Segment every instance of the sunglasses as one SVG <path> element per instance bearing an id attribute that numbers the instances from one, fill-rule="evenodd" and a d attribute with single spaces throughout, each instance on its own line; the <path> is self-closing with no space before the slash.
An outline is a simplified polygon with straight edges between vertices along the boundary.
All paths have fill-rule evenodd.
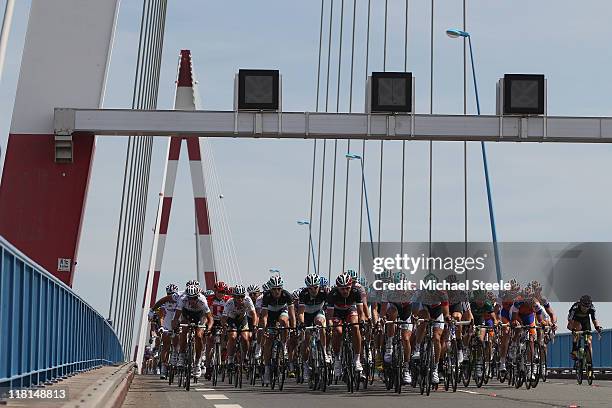
<path id="1" fill-rule="evenodd" d="M 234 299 L 239 300 L 244 300 L 245 296 L 233 296 Z"/>

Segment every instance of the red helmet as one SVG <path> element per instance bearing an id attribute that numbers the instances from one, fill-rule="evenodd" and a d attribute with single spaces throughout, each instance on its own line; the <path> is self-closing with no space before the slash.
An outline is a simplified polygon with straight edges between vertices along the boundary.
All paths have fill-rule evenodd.
<path id="1" fill-rule="evenodd" d="M 214 288 L 215 291 L 226 292 L 228 288 L 226 283 L 222 281 L 219 281 L 215 283 L 213 288 Z"/>

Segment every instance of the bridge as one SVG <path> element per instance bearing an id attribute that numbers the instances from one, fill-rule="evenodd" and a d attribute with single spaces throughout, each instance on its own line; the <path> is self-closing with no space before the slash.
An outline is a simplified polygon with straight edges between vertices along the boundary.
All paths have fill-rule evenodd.
<path id="1" fill-rule="evenodd" d="M 416 114 L 415 79 L 407 68 L 409 1 L 405 1 L 404 71 L 385 77 L 387 58 L 387 22 L 394 17 L 384 1 L 384 68 L 378 75 L 370 75 L 368 56 L 365 61 L 367 98 L 365 112 L 353 112 L 356 25 L 363 23 L 369 55 L 371 12 L 383 5 L 366 6 L 367 21 L 357 22 L 357 1 L 321 0 L 316 110 L 283 111 L 282 75 L 277 71 L 241 72 L 236 75 L 234 108 L 223 110 L 206 110 L 201 107 L 196 76 L 198 69 L 189 50 L 176 50 L 178 58 L 174 104 L 172 110 L 157 109 L 168 6 L 167 0 L 143 0 L 131 109 L 113 108 L 104 103 L 119 11 L 119 0 L 32 0 L 0 186 L 0 392 L 8 406 L 43 406 L 39 400 L 7 398 L 10 391 L 70 390 L 62 402 L 71 406 L 164 406 L 180 404 L 218 408 L 272 406 L 332 406 L 349 401 L 342 385 L 333 385 L 328 393 L 310 392 L 290 380 L 282 394 L 259 387 L 237 390 L 225 383 L 213 388 L 204 382 L 188 393 L 153 377 L 137 374 L 149 336 L 148 310 L 158 296 L 181 150 L 185 144 L 192 188 L 196 267 L 192 274 L 208 289 L 220 278 L 233 283 L 250 283 L 240 272 L 211 144 L 216 139 L 306 140 L 313 148 L 311 184 L 304 186 L 304 201 L 310 200 L 310 214 L 300 225 L 308 226 L 303 269 L 332 277 L 332 263 L 348 267 L 351 261 L 360 265 L 360 253 L 347 247 L 350 159 L 362 162 L 354 188 L 360 205 L 354 241 L 372 245 L 381 241 L 384 143 L 402 143 L 401 244 L 404 240 L 406 144 L 429 141 L 431 167 L 433 142 L 479 142 L 487 195 L 487 207 L 497 275 L 502 277 L 486 143 L 612 144 L 612 117 L 548 116 L 546 82 L 537 75 L 529 78 L 537 87 L 537 108 L 505 105 L 512 77 L 499 81 L 498 114 L 481 116 L 477 95 L 478 115 L 461 114 L 433 114 L 433 33 L 430 112 Z M 104 143 L 111 138 L 128 138 L 114 255 L 114 267 L 107 277 L 111 288 L 108 313 L 98 310 L 72 290 L 75 274 L 88 272 L 78 268 L 79 250 L 96 143 Z M 459 389 L 457 393 L 435 392 L 427 402 L 432 406 L 564 406 L 605 407 L 612 398 L 612 384 L 604 381 L 612 370 L 612 332 L 606 331 L 601 339 L 594 338 L 595 362 L 599 377 L 595 387 L 579 386 L 571 379 L 570 335 L 561 333 L 549 348 L 548 365 L 558 375 L 528 394 L 497 383 L 480 388 Z M 420 393 L 408 388 L 401 396 L 388 393 L 379 385 L 350 396 L 350 404 L 369 406 L 380 403 L 396 406 L 420 402 Z M 378 240 L 374 240 L 364 167 L 366 145 L 381 149 L 367 158 L 380 156 L 377 228 Z M 342 69 L 342 45 L 351 49 L 349 110 L 340 110 L 340 83 L 348 77 Z M 149 190 L 151 166 L 163 166 L 152 161 L 153 143 L 166 145 L 162 184 Z M 332 51 L 338 51 L 336 110 L 328 109 Z M 0 45 L 0 67 L 3 61 L 15 1 L 8 0 Z M 269 76 L 255 86 L 275 85 L 245 97 L 245 76 Z M 346 161 L 344 196 L 336 185 L 338 159 Z M 375 94 L 385 87 L 379 76 L 406 90 L 392 95 Z M 158 199 L 153 228 L 147 228 L 147 200 Z M 332 48 L 333 24 L 340 24 L 338 44 Z M 334 214 L 345 222 L 334 236 Z M 322 265 L 321 252 L 329 249 L 329 267 Z M 343 39 L 343 25 L 352 26 L 352 37 Z M 329 243 L 322 235 L 323 226 L 330 228 Z M 331 145 L 334 151 L 332 167 L 327 161 Z M 429 244 L 432 239 L 430 188 Z M 331 202 L 331 214 L 324 214 L 324 204 Z M 467 169 L 465 206 L 467 243 Z M 345 211 L 335 212 L 343 197 Z M 434 1 L 430 2 L 433 28 Z M 374 102 L 392 98 L 388 104 Z M 332 250 L 342 247 L 342 256 Z M 386 170 L 397 169 L 393 162 Z"/>

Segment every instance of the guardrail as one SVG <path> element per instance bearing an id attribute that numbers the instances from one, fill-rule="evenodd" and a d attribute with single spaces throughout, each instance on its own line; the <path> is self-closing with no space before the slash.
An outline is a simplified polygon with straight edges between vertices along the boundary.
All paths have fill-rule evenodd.
<path id="1" fill-rule="evenodd" d="M 548 343 L 548 367 L 552 369 L 571 369 L 573 366 L 573 361 L 570 357 L 572 345 L 571 333 L 556 334 L 554 343 Z M 612 330 L 607 328 L 603 333 L 600 340 L 595 332 L 592 337 L 593 353 L 593 366 L 597 369 L 612 367 Z"/>
<path id="2" fill-rule="evenodd" d="M 71 375 L 103 365 L 116 363 L 124 360 L 122 348 L 114 331 L 105 319 L 67 286 L 28 258 L 0 236 L 0 388 L 20 388 L 53 382 Z"/>

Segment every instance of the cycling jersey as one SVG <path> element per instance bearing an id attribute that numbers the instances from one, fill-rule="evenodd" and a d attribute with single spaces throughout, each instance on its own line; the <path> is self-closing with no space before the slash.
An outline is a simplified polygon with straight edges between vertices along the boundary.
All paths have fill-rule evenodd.
<path id="1" fill-rule="evenodd" d="M 258 314 L 260 312 L 262 308 L 263 296 L 265 295 L 261 294 L 256 300 L 255 303 L 255 308 Z"/>
<path id="2" fill-rule="evenodd" d="M 219 320 L 223 313 L 224 308 L 226 303 L 231 299 L 231 296 L 225 295 L 220 299 L 215 296 L 217 295 L 210 295 L 207 299 L 209 305 L 213 316 L 214 320 Z"/>
<path id="3" fill-rule="evenodd" d="M 262 309 L 268 310 L 270 312 L 278 312 L 287 309 L 293 302 L 291 294 L 286 290 L 283 289 L 280 294 L 279 298 L 274 298 L 271 292 L 267 292 L 263 295 L 262 304 Z"/>
<path id="4" fill-rule="evenodd" d="M 544 310 L 540 304 L 536 303 L 534 307 L 531 307 L 528 303 L 523 300 L 519 300 L 514 303 L 510 311 L 511 316 L 516 313 L 523 325 L 535 325 L 535 316 L 541 317 L 542 313 Z"/>
<path id="5" fill-rule="evenodd" d="M 324 306 L 327 299 L 327 292 L 321 289 L 320 288 L 317 294 L 313 299 L 307 287 L 300 292 L 298 300 L 298 306 L 304 306 L 305 310 L 303 311 L 307 314 L 312 314 L 317 313 L 323 311 Z"/>
<path id="6" fill-rule="evenodd" d="M 210 309 L 207 300 L 205 296 L 200 294 L 195 298 L 191 298 L 186 295 L 183 295 L 178 299 L 176 309 L 177 310 L 197 312 L 209 313 Z"/>
<path id="7" fill-rule="evenodd" d="M 238 306 L 233 298 L 229 300 L 226 304 L 223 312 L 223 316 L 233 319 L 241 319 L 248 315 L 251 312 L 256 311 L 252 301 L 249 297 L 245 297 L 245 298 L 240 306 Z"/>
<path id="8" fill-rule="evenodd" d="M 171 323 L 174 318 L 177 307 L 177 302 L 180 297 L 180 295 L 176 293 L 172 295 L 172 300 L 164 303 L 159 307 L 163 312 L 162 327 L 164 331 L 172 331 Z"/>
<path id="9" fill-rule="evenodd" d="M 584 313 L 580 308 L 580 303 L 576 302 L 570 307 L 568 315 L 568 320 L 575 320 L 584 319 L 589 317 L 589 315 L 592 320 L 596 320 L 595 313 L 595 309 L 593 305 Z"/>
<path id="10" fill-rule="evenodd" d="M 333 309 L 336 311 L 345 311 L 354 308 L 358 305 L 362 304 L 361 296 L 358 289 L 352 288 L 346 298 L 341 295 L 338 288 L 334 287 L 329 293 L 327 297 L 327 304 L 328 309 Z"/>
<path id="11" fill-rule="evenodd" d="M 474 323 L 478 326 L 484 324 L 492 327 L 493 321 L 490 314 L 494 312 L 494 307 L 493 303 L 489 300 L 485 300 L 480 306 L 477 302 L 470 302 L 470 307 L 472 311 L 474 319 Z"/>

